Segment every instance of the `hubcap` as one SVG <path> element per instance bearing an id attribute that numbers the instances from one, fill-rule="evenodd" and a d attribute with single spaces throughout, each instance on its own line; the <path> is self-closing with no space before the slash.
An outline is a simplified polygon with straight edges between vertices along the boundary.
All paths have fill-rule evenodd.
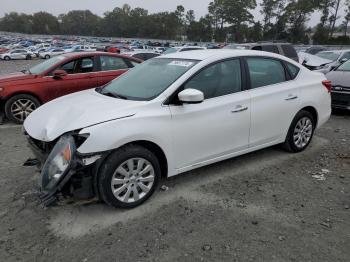
<path id="1" fill-rule="evenodd" d="M 18 99 L 20 100 L 16 100 L 11 106 L 11 112 L 13 116 L 13 117 L 22 122 L 27 118 L 29 114 L 33 112 L 36 108 L 36 105 L 31 100 L 27 99 Z"/>
<path id="2" fill-rule="evenodd" d="M 293 135 L 294 143 L 298 148 L 302 148 L 306 146 L 309 142 L 311 138 L 313 130 L 313 125 L 311 120 L 307 117 L 302 117 L 298 122 L 295 127 Z"/>
<path id="3" fill-rule="evenodd" d="M 145 197 L 152 187 L 154 183 L 155 175 L 154 168 L 150 162 L 143 158 L 131 158 L 119 165 L 112 177 L 111 184 L 111 188 L 114 195 L 119 201 L 126 203 L 132 203 L 137 201 Z"/>

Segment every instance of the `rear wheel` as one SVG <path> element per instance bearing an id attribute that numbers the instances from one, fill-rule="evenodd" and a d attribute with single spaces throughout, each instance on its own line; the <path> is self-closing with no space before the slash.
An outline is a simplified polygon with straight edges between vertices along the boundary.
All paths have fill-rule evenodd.
<path id="1" fill-rule="evenodd" d="M 145 201 L 152 195 L 156 188 L 161 174 L 160 166 L 158 160 L 154 154 L 146 148 L 136 145 L 130 145 L 117 150 L 111 155 L 107 159 L 101 167 L 99 174 L 98 185 L 100 195 L 103 201 L 111 206 L 125 208 L 132 208 L 141 204 Z"/>
<path id="2" fill-rule="evenodd" d="M 12 59 L 8 56 L 6 56 L 5 55 L 4 60 L 9 61 L 7 60 L 11 60 Z"/>
<path id="3" fill-rule="evenodd" d="M 37 108 L 40 106 L 40 102 L 34 97 L 30 95 L 24 94 L 19 94 L 21 95 L 16 95 L 9 99 L 5 104 L 5 113 L 7 118 L 12 121 L 19 124 L 22 124 L 27 117 L 31 113 Z"/>
<path id="4" fill-rule="evenodd" d="M 50 55 L 45 55 L 45 59 L 49 59 L 50 57 Z"/>
<path id="5" fill-rule="evenodd" d="M 26 60 L 31 60 L 32 59 L 31 55 L 27 55 L 26 58 Z"/>
<path id="6" fill-rule="evenodd" d="M 310 112 L 302 110 L 297 114 L 293 120 L 288 132 L 287 138 L 283 145 L 285 149 L 291 152 L 300 152 L 306 149 L 310 143 L 312 139 L 314 133 L 315 125 L 315 120 L 313 116 Z"/>

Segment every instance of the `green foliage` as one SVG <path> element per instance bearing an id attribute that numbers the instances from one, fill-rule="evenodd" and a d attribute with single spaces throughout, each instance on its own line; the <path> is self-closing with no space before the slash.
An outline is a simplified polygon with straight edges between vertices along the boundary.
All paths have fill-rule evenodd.
<path id="1" fill-rule="evenodd" d="M 261 22 L 254 18 L 251 12 L 257 7 L 256 0 L 213 0 L 208 7 L 208 14 L 196 20 L 194 10 L 186 10 L 181 4 L 172 12 L 164 12 L 149 14 L 147 10 L 142 8 L 132 8 L 126 4 L 107 12 L 101 17 L 88 10 L 74 10 L 56 17 L 46 12 L 38 12 L 32 15 L 13 12 L 5 14 L 0 20 L 0 31 L 6 31 L 39 34 L 57 34 L 126 37 L 165 39 L 181 39 L 184 35 L 191 41 L 211 41 L 224 42 L 228 39 L 235 42 L 240 42 L 266 40 L 284 40 L 296 43 L 309 43 L 309 35 L 313 35 L 313 41 L 318 44 L 341 42 L 348 43 L 347 34 L 350 18 L 350 0 L 259 0 L 263 18 Z M 313 12 L 317 12 L 321 14 L 319 23 L 314 30 L 309 30 L 306 25 Z M 336 25 L 340 18 L 338 11 L 342 9 L 346 10 L 339 30 Z M 344 37 L 333 38 L 333 33 L 337 31 L 343 32 Z"/>

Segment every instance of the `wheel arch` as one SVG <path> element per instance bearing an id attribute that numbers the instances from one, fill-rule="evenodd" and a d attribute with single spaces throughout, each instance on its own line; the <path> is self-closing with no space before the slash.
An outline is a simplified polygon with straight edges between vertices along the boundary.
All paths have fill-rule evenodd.
<path id="1" fill-rule="evenodd" d="M 303 107 L 300 111 L 299 109 L 299 113 L 301 111 L 306 111 L 310 113 L 314 118 L 315 122 L 315 127 L 317 127 L 318 121 L 318 113 L 315 107 L 311 106 L 305 106 L 307 107 Z"/>
<path id="2" fill-rule="evenodd" d="M 21 95 L 28 95 L 32 96 L 37 99 L 40 103 L 41 105 L 43 104 L 43 100 L 38 96 L 32 92 L 25 90 L 27 91 L 17 91 L 13 93 L 5 98 L 4 99 L 5 103 L 10 99 L 14 97 L 14 96 Z"/>
<path id="3" fill-rule="evenodd" d="M 146 140 L 139 140 L 131 142 L 130 142 L 120 147 L 121 148 L 130 145 L 138 145 L 143 147 L 149 150 L 154 153 L 159 161 L 159 162 L 161 169 L 161 176 L 163 177 L 167 177 L 168 173 L 168 161 L 166 156 L 163 150 L 160 146 L 153 142 Z"/>

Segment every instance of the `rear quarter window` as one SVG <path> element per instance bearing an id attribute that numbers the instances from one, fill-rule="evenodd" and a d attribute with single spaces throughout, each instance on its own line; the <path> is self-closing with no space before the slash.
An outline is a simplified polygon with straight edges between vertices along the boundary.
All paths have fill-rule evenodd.
<path id="1" fill-rule="evenodd" d="M 291 58 L 293 58 L 298 57 L 298 56 L 293 46 L 291 45 L 281 45 L 281 47 L 283 51 L 285 56 Z"/>
<path id="2" fill-rule="evenodd" d="M 295 79 L 298 74 L 300 70 L 298 67 L 290 63 L 286 62 L 285 63 L 291 76 L 291 79 Z"/>

